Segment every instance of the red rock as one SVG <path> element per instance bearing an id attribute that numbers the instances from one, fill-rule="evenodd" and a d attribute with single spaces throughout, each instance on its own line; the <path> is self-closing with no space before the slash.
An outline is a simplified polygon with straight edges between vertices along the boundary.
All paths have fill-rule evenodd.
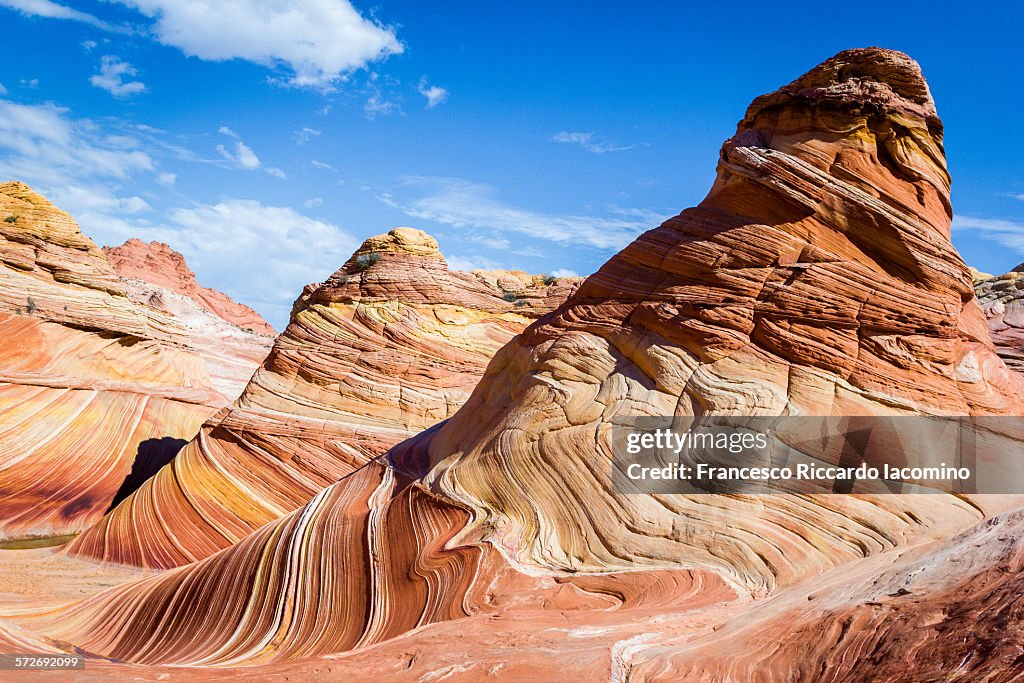
<path id="1" fill-rule="evenodd" d="M 173 317 L 185 329 L 175 341 L 202 359 L 215 388 L 231 399 L 237 398 L 272 348 L 274 331 L 256 312 L 215 290 L 201 287 L 183 257 L 165 244 L 153 242 L 148 245 L 132 238 L 118 248 L 104 248 L 104 252 L 120 276 L 124 289 L 132 299 L 146 306 L 155 308 Z"/>
<path id="2" fill-rule="evenodd" d="M 757 99 L 722 152 L 717 181 L 704 202 L 638 238 L 554 310 L 502 347 L 467 402 L 449 420 L 404 442 L 320 493 L 302 508 L 200 562 L 115 588 L 66 608 L 19 615 L 15 621 L 43 637 L 139 665 L 166 663 L 219 667 L 189 675 L 213 675 L 237 665 L 267 665 L 243 675 L 317 675 L 336 680 L 550 680 L 552 675 L 584 680 L 928 680 L 962 671 L 1011 681 L 1019 672 L 1017 586 L 1021 570 L 1017 523 L 982 520 L 1024 502 L 1020 496 L 885 495 L 614 495 L 609 484 L 612 419 L 648 415 L 1021 415 L 1024 380 L 997 358 L 966 267 L 949 242 L 949 199 L 940 123 L 918 65 L 901 53 L 870 49 L 843 52 L 776 93 Z M 337 277 L 321 293 L 329 304 L 352 299 L 352 282 Z M 297 317 L 318 304 L 319 288 L 299 302 Z M 300 378 L 300 344 L 286 366 Z M 309 323 L 302 330 L 313 340 L 319 325 Z"/>
<path id="3" fill-rule="evenodd" d="M 561 302 L 577 282 L 573 279 L 552 280 L 515 271 L 465 273 L 449 271 L 434 239 L 419 230 L 400 228 L 368 240 L 328 282 L 308 286 L 293 308 L 291 322 L 233 407 L 213 418 L 173 462 L 91 530 L 69 545 L 70 553 L 150 567 L 170 567 L 201 559 L 244 538 L 255 530 L 305 504 L 315 493 L 385 452 L 396 443 L 447 418 L 466 400 L 493 354 L 526 325 Z"/>
<path id="4" fill-rule="evenodd" d="M 138 280 L 162 287 L 191 299 L 229 323 L 258 334 L 274 337 L 276 333 L 272 326 L 250 307 L 235 301 L 222 292 L 199 285 L 193 272 L 187 265 L 183 256 L 166 244 L 154 241 L 147 244 L 133 237 L 118 247 L 104 247 L 103 250 L 116 273 L 123 278 Z"/>
<path id="5" fill-rule="evenodd" d="M 20 183 L 0 183 L 0 364 L 0 539 L 71 534 L 83 530 L 99 520 L 125 486 L 167 461 L 211 413 L 228 401 L 215 389 L 202 361 L 178 344 L 186 330 L 173 318 L 132 301 L 101 251 L 81 233 L 72 218 Z"/>

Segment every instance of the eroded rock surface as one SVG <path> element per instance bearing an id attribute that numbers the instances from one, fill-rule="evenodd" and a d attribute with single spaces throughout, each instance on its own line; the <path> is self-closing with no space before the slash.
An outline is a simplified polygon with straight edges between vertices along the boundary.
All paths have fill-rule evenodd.
<path id="1" fill-rule="evenodd" d="M 0 539 L 68 534 L 82 531 L 100 519 L 133 475 L 156 471 L 226 399 L 214 387 L 202 361 L 179 343 L 186 330 L 172 317 L 133 301 L 100 249 L 81 233 L 72 219 L 22 183 L 0 183 Z"/>
<path id="2" fill-rule="evenodd" d="M 104 247 L 104 252 L 116 272 L 121 278 L 125 290 L 134 300 L 169 314 L 184 327 L 185 332 L 178 341 L 203 359 L 214 386 L 229 399 L 237 398 L 271 349 L 275 334 L 273 328 L 255 311 L 218 291 L 200 286 L 182 255 L 160 242 L 143 243 L 135 238 L 116 248 Z"/>
<path id="3" fill-rule="evenodd" d="M 257 528 L 305 504 L 314 494 L 404 439 L 450 417 L 467 398 L 495 352 L 533 320 L 562 302 L 577 282 L 513 272 L 450 272 L 433 238 L 418 230 L 401 228 L 368 240 L 328 282 L 308 286 L 295 304 L 290 323 L 235 405 L 212 419 L 171 464 L 70 547 L 70 552 L 142 566 L 171 567 L 203 558 L 242 539 Z"/>
<path id="4" fill-rule="evenodd" d="M 1020 662 L 1014 643 L 1021 562 L 1015 513 L 983 521 L 1024 501 L 1015 496 L 889 495 L 613 495 L 610 485 L 612 418 L 649 415 L 1021 415 L 1024 383 L 995 353 L 967 268 L 949 242 L 949 180 L 942 148 L 942 127 L 918 65 L 902 53 L 870 48 L 841 53 L 780 90 L 755 100 L 722 152 L 715 184 L 703 203 L 639 237 L 558 307 L 501 348 L 468 401 L 447 421 L 412 438 L 321 492 L 303 507 L 201 562 L 121 586 L 62 610 L 18 615 L 16 624 L 52 644 L 69 643 L 135 664 L 267 664 L 266 675 L 311 674 L 338 680 L 358 674 L 381 680 L 551 680 L 553 671 L 580 680 L 927 680 L 951 670 L 1010 681 Z M 355 304 L 354 272 L 345 272 L 299 301 L 296 318 Z M 987 609 L 986 624 L 1006 632 L 1007 641 L 974 631 L 971 620 Z M 294 356 L 271 356 L 265 368 L 290 367 L 307 382 Z M 283 396 L 261 380 L 255 406 Z"/>

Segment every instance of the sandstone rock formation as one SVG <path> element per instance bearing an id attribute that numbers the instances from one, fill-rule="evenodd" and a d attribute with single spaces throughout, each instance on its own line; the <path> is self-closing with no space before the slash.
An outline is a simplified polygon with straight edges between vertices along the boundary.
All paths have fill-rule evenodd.
<path id="1" fill-rule="evenodd" d="M 996 277 L 983 273 L 978 273 L 975 278 L 974 285 L 978 299 L 987 318 L 991 335 L 998 353 L 1008 366 L 1017 371 L 1024 371 L 1024 263 L 1008 273 Z"/>
<path id="2" fill-rule="evenodd" d="M 858 415 L 919 414 L 1022 415 L 1024 381 L 997 357 L 971 286 L 970 273 L 949 241 L 950 204 L 940 122 L 918 65 L 901 53 L 869 48 L 841 53 L 775 93 L 756 99 L 721 153 L 717 180 L 705 201 L 636 239 L 558 307 L 500 349 L 468 401 L 451 418 L 359 468 L 291 514 L 203 561 L 120 586 L 67 608 L 8 617 L 55 648 L 66 643 L 135 664 L 266 665 L 274 675 L 330 669 L 325 678 L 348 679 L 355 672 L 381 680 L 550 680 L 554 670 L 573 680 L 932 680 L 935 673 L 1019 674 L 1017 597 L 1020 575 L 1019 512 L 982 520 L 1024 502 L 1021 497 L 952 495 L 615 495 L 610 488 L 612 419 L 646 415 Z M 300 300 L 293 325 L 358 304 L 350 277 L 367 280 L 371 269 L 341 274 Z M 322 396 L 298 369 L 299 347 L 289 359 L 275 350 L 264 370 L 290 367 L 303 396 Z M 970 621 L 988 607 L 987 623 L 1004 630 L 1009 641 L 973 629 Z M 104 533 L 121 535 L 133 518 L 113 515 Z M 261 402 L 283 395 L 259 377 Z M 311 323 L 296 326 L 311 337 L 320 326 Z M 348 656 L 302 661 L 343 650 Z M 444 660 L 450 648 L 464 657 Z"/>
<path id="3" fill-rule="evenodd" d="M 131 298 L 169 314 L 186 329 L 177 342 L 188 347 L 192 352 L 202 358 L 216 389 L 231 399 L 237 398 L 272 347 L 274 330 L 260 315 L 247 306 L 237 303 L 221 292 L 200 286 L 182 256 L 163 243 L 155 242 L 147 244 L 132 238 L 120 247 L 104 247 L 104 252 Z"/>
<path id="4" fill-rule="evenodd" d="M 103 251 L 117 274 L 126 279 L 143 281 L 187 297 L 225 321 L 243 329 L 248 329 L 258 334 L 273 337 L 277 334 L 272 326 L 253 309 L 237 302 L 221 292 L 199 285 L 192 270 L 188 266 L 183 256 L 165 244 L 155 241 L 148 244 L 134 238 L 117 247 L 104 247 Z"/>
<path id="5" fill-rule="evenodd" d="M 213 388 L 202 362 L 176 342 L 185 330 L 171 317 L 132 301 L 100 249 L 81 233 L 72 219 L 21 183 L 0 183 L 0 539 L 67 534 L 83 530 L 100 519 L 130 478 L 167 461 L 205 419 L 227 400 Z"/>
<path id="6" fill-rule="evenodd" d="M 234 406 L 213 418 L 173 462 L 68 549 L 73 553 L 142 566 L 171 567 L 203 558 L 242 539 L 261 526 L 300 507 L 325 487 L 405 438 L 448 418 L 466 400 L 494 353 L 533 320 L 563 301 L 577 281 L 530 276 L 520 272 L 450 272 L 435 240 L 418 229 L 400 228 L 368 240 L 328 282 L 308 286 L 295 304 L 291 322 Z"/>

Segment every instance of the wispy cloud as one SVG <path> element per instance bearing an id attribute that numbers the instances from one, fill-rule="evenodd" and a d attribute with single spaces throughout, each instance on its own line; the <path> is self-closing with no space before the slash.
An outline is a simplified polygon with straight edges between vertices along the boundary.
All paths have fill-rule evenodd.
<path id="1" fill-rule="evenodd" d="M 417 84 L 417 91 L 427 99 L 426 108 L 431 109 L 440 104 L 446 101 L 449 93 L 446 88 L 434 85 L 429 85 L 425 77 Z"/>
<path id="2" fill-rule="evenodd" d="M 144 92 L 147 88 L 143 82 L 128 79 L 137 75 L 137 70 L 130 64 L 113 55 L 104 55 L 101 59 L 98 73 L 90 77 L 90 83 L 94 86 L 107 91 L 116 97 L 126 97 Z"/>
<path id="3" fill-rule="evenodd" d="M 981 218 L 959 215 L 955 215 L 952 220 L 952 231 L 976 231 L 981 238 L 993 241 L 1024 255 L 1024 223 L 1010 220 Z"/>
<path id="4" fill-rule="evenodd" d="M 599 154 L 633 149 L 636 145 L 616 145 L 608 142 L 597 140 L 593 132 L 573 132 L 561 131 L 552 136 L 551 141 L 560 143 L 575 144 L 592 153 Z"/>
<path id="5" fill-rule="evenodd" d="M 67 109 L 52 104 L 24 105 L 0 98 L 0 179 L 23 180 L 77 220 L 85 233 L 100 244 L 117 244 L 131 237 L 167 242 L 184 254 L 201 281 L 257 308 L 263 315 L 281 327 L 287 321 L 292 301 L 306 283 L 322 280 L 344 263 L 359 242 L 339 225 L 310 218 L 290 207 L 269 205 L 255 200 L 227 197 L 215 203 L 195 202 L 171 189 L 178 177 L 160 168 L 161 154 L 183 159 L 176 147 L 157 145 L 161 130 L 113 119 L 92 120 L 77 118 Z M 151 201 L 170 200 L 170 208 L 154 211 Z M 239 135 L 226 127 L 221 133 L 238 142 Z M 197 164 L 202 160 L 194 155 L 186 160 Z M 128 190 L 143 186 L 145 191 Z"/>
<path id="6" fill-rule="evenodd" d="M 297 145 L 304 145 L 311 141 L 314 137 L 318 137 L 323 133 L 319 130 L 308 127 L 305 127 L 294 132 L 293 138 Z"/>
<path id="7" fill-rule="evenodd" d="M 26 16 L 54 19 L 78 21 L 88 24 L 106 31 L 115 32 L 128 32 L 125 27 L 115 26 L 92 15 L 49 0 L 0 0 L 0 6 L 15 10 Z"/>
<path id="8" fill-rule="evenodd" d="M 242 169 L 251 170 L 258 169 L 261 165 L 260 160 L 250 147 L 243 142 L 238 134 L 233 130 L 225 126 L 221 126 L 217 132 L 234 140 L 233 147 L 233 151 L 228 149 L 225 145 L 219 143 L 216 147 L 217 152 L 226 160 L 235 166 Z"/>
<path id="9" fill-rule="evenodd" d="M 607 250 L 619 250 L 631 241 L 642 231 L 658 225 L 669 216 L 655 211 L 609 207 L 604 215 L 560 215 L 533 211 L 512 206 L 499 199 L 495 190 L 489 186 L 457 178 L 415 176 L 406 178 L 395 193 L 378 194 L 379 200 L 411 216 L 458 228 L 513 232 L 556 243 L 584 245 Z"/>
<path id="10" fill-rule="evenodd" d="M 367 118 L 371 120 L 381 116 L 385 116 L 400 111 L 398 104 L 388 99 L 380 92 L 373 92 L 368 98 L 364 104 L 364 112 Z"/>
<path id="11" fill-rule="evenodd" d="M 355 238 L 335 224 L 310 218 L 288 207 L 266 205 L 256 200 L 229 198 L 215 204 L 200 204 L 170 211 L 166 221 L 156 224 L 123 224 L 124 239 L 132 236 L 165 242 L 184 254 L 190 265 L 198 274 L 215 273 L 217 278 L 203 277 L 205 281 L 237 299 L 251 304 L 281 330 L 287 322 L 291 304 L 307 283 L 324 280 L 346 261 L 358 244 Z M 272 257 L 267 254 L 267 244 L 274 245 Z"/>
<path id="12" fill-rule="evenodd" d="M 331 171 L 336 173 L 337 169 L 328 163 L 313 159 L 310 163 L 313 167 L 318 169 Z"/>

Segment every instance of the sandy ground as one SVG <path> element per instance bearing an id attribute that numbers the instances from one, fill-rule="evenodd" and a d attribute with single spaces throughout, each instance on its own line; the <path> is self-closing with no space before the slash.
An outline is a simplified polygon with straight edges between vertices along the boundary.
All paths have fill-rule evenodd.
<path id="1" fill-rule="evenodd" d="M 59 547 L 27 549 L 0 549 L 0 614 L 11 607 L 18 608 L 30 605 L 48 606 L 82 599 L 102 590 L 146 575 L 153 572 L 131 567 L 102 563 L 62 555 Z"/>

